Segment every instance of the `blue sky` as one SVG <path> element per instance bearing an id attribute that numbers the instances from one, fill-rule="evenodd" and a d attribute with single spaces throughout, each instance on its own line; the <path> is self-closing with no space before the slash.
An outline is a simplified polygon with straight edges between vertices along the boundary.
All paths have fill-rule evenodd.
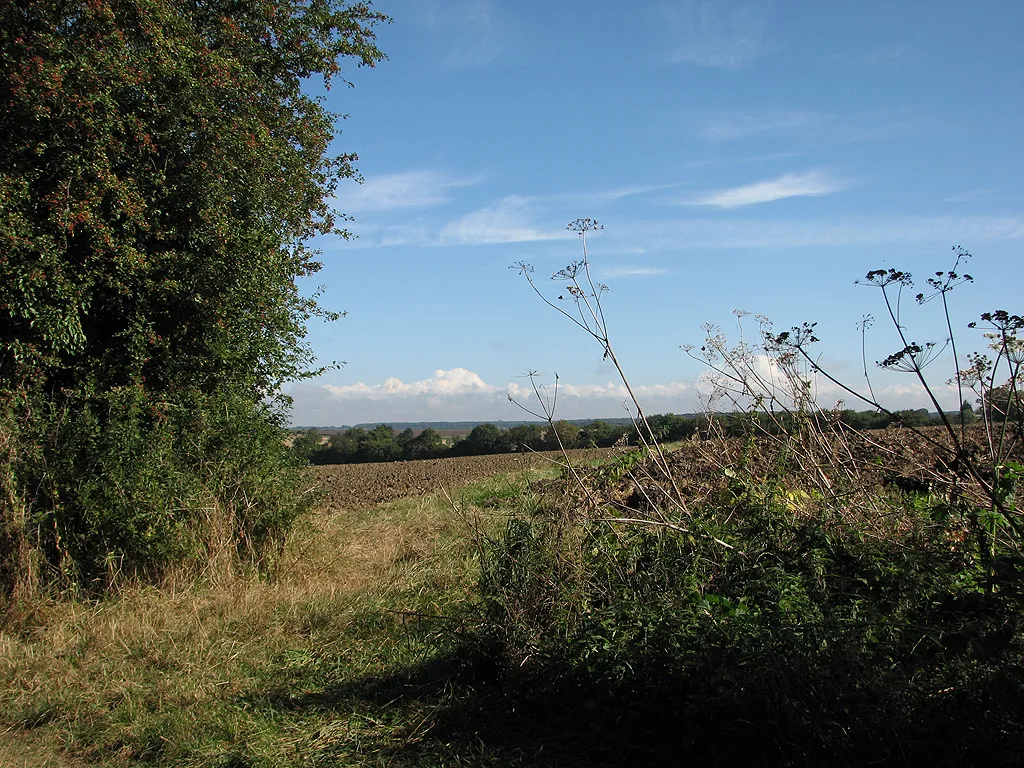
<path id="1" fill-rule="evenodd" d="M 894 267 L 923 278 L 952 265 L 951 246 L 962 245 L 974 255 L 967 269 L 977 280 L 951 294 L 961 348 L 982 343 L 965 325 L 983 311 L 1001 308 L 1020 313 L 1024 235 L 1024 45 L 1024 4 L 1017 2 L 648 2 L 637 10 L 612 2 L 566 3 L 484 0 L 379 0 L 374 6 L 394 18 L 377 36 L 388 59 L 375 68 L 345 71 L 354 88 L 334 87 L 327 105 L 348 117 L 339 124 L 338 152 L 358 152 L 364 184 L 342 184 L 336 201 L 358 239 L 321 238 L 324 269 L 306 288 L 324 285 L 323 304 L 349 314 L 338 323 L 312 326 L 309 339 L 322 362 L 347 361 L 319 379 L 289 386 L 295 424 L 335 425 L 377 421 L 521 419 L 507 394 L 520 392 L 527 369 L 560 376 L 559 417 L 574 418 L 624 416 L 622 387 L 596 344 L 540 302 L 510 264 L 533 263 L 538 281 L 581 256 L 580 241 L 565 225 L 578 217 L 597 218 L 606 228 L 587 239 L 594 275 L 611 288 L 604 298 L 613 343 L 648 412 L 697 411 L 705 370 L 679 348 L 703 340 L 702 323 L 718 324 L 735 340 L 736 308 L 770 317 L 780 330 L 805 321 L 818 322 L 821 362 L 855 385 L 862 383 L 860 319 L 868 312 L 878 318 L 867 339 L 869 365 L 899 348 L 877 292 L 853 283 L 871 269 Z M 907 375 L 876 371 L 872 383 L 892 408 L 927 405 Z M 937 302 L 908 308 L 903 319 L 914 341 L 944 341 Z M 940 387 L 951 372 L 948 353 L 931 370 Z M 839 394 L 819 380 L 818 398 L 829 405 Z"/>

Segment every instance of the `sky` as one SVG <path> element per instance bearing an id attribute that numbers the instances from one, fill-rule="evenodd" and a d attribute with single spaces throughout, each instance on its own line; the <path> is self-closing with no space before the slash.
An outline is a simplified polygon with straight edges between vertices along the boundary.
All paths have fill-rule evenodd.
<path id="1" fill-rule="evenodd" d="M 729 344 L 757 340 L 757 315 L 769 317 L 777 330 L 816 321 L 818 364 L 857 390 L 865 390 L 864 363 L 876 395 L 890 408 L 932 407 L 911 374 L 882 371 L 874 363 L 902 347 L 878 289 L 854 284 L 870 270 L 894 268 L 912 273 L 919 287 L 905 296 L 900 320 L 910 341 L 943 343 L 948 335 L 939 301 L 917 306 L 912 299 L 929 275 L 952 268 L 958 244 L 973 255 L 961 270 L 975 278 L 948 295 L 958 352 L 983 348 L 984 339 L 965 325 L 986 310 L 1006 309 L 1023 315 L 1024 172 L 1024 4 L 1017 0 L 829 3 L 796 1 L 666 0 L 638 4 L 517 0 L 378 0 L 373 6 L 393 19 L 378 30 L 378 45 L 388 58 L 374 68 L 344 68 L 350 87 L 335 85 L 325 105 L 342 116 L 334 150 L 358 153 L 363 183 L 343 182 L 334 201 L 356 239 L 318 238 L 324 269 L 301 287 L 321 290 L 324 307 L 348 313 L 342 321 L 311 324 L 308 339 L 321 364 L 345 363 L 315 379 L 289 384 L 293 424 L 324 426 L 376 422 L 529 419 L 508 397 L 536 412 L 528 371 L 552 394 L 558 375 L 557 419 L 627 416 L 623 383 L 595 340 L 542 302 L 514 265 L 529 263 L 538 288 L 554 301 L 565 287 L 548 276 L 583 256 L 581 240 L 565 226 L 579 217 L 597 219 L 605 229 L 588 234 L 586 245 L 594 280 L 609 286 L 602 298 L 610 339 L 634 391 L 648 413 L 699 411 L 708 393 L 708 367 L 688 356 L 682 346 L 702 343 L 707 325 L 720 326 Z M 944 407 L 958 407 L 948 348 L 927 370 Z M 812 384 L 820 404 L 866 407 L 817 375 Z M 875 319 L 865 335 L 858 327 L 867 314 Z"/>

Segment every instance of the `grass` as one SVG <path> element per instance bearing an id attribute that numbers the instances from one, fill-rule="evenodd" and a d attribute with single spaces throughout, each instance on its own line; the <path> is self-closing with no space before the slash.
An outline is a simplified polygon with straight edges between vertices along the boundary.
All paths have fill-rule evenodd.
<path id="1" fill-rule="evenodd" d="M 676 765 L 684 755 L 701 764 L 811 765 L 831 754 L 833 764 L 857 765 L 869 752 L 878 764 L 969 765 L 979 753 L 999 764 L 1019 746 L 1023 659 L 1016 582 L 1005 579 L 1004 593 L 986 595 L 960 578 L 931 515 L 939 497 L 899 495 L 865 475 L 875 493 L 921 525 L 877 536 L 860 518 L 839 519 L 793 489 L 806 480 L 744 440 L 699 447 L 691 445 L 670 457 L 691 501 L 685 528 L 606 523 L 613 506 L 587 507 L 573 487 L 550 481 L 557 467 L 494 477 L 462 488 L 454 499 L 441 493 L 356 511 L 320 510 L 293 532 L 275 579 L 181 576 L 157 587 L 124 585 L 107 600 L 55 599 L 10 616 L 0 642 L 0 765 L 69 768 L 90 765 L 170 767 L 518 766 L 549 767 Z M 594 495 L 610 502 L 641 486 L 649 502 L 656 470 L 630 457 L 580 470 Z M 631 516 L 659 513 L 641 505 Z"/>
<path id="2" fill-rule="evenodd" d="M 177 578 L 157 587 L 123 586 L 117 595 L 98 603 L 66 598 L 39 604 L 12 618 L 0 634 L 0 721 L 7 731 L 0 748 L 36 755 L 27 765 L 73 765 L 68 756 L 101 765 L 203 766 L 414 765 L 449 764 L 450 759 L 488 760 L 485 747 L 418 747 L 452 689 L 450 677 L 461 663 L 448 655 L 461 626 L 449 618 L 470 594 L 478 571 L 473 530 L 495 531 L 503 527 L 507 506 L 528 485 L 526 477 L 504 475 L 466 487 L 455 500 L 431 495 L 354 513 L 317 513 L 293 535 L 277 578 Z M 531 473 L 530 479 L 554 474 L 545 470 Z"/>

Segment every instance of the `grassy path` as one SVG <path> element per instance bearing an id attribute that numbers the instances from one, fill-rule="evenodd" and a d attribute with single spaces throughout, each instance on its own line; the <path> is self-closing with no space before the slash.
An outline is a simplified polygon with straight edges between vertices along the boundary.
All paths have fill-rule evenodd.
<path id="1" fill-rule="evenodd" d="M 554 471 L 523 468 L 441 494 L 414 497 L 355 511 L 332 503 L 313 516 L 291 537 L 278 578 L 172 578 L 159 588 L 136 586 L 98 604 L 66 600 L 43 603 L 0 632 L 0 766 L 78 768 L 82 765 L 276 767 L 319 765 L 441 765 L 449 760 L 422 746 L 443 701 L 444 671 L 425 682 L 415 676 L 442 662 L 455 623 L 423 617 L 454 615 L 470 596 L 476 569 L 474 530 L 498 530 L 504 522 L 503 502 L 514 497 L 531 478 Z M 481 753 L 470 762 L 487 765 L 491 760 Z M 483 747 L 457 747 L 456 753 L 480 751 Z"/>

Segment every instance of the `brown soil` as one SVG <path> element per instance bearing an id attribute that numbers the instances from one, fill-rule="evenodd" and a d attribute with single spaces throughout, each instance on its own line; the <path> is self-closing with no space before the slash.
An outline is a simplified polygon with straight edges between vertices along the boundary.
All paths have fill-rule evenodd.
<path id="1" fill-rule="evenodd" d="M 356 510 L 405 498 L 454 489 L 497 474 L 521 472 L 529 468 L 546 466 L 563 460 L 561 453 L 556 451 L 450 458 L 417 461 L 319 466 L 311 469 L 325 493 L 324 507 L 331 510 Z M 574 462 L 582 462 L 607 456 L 609 449 L 569 451 Z"/>

